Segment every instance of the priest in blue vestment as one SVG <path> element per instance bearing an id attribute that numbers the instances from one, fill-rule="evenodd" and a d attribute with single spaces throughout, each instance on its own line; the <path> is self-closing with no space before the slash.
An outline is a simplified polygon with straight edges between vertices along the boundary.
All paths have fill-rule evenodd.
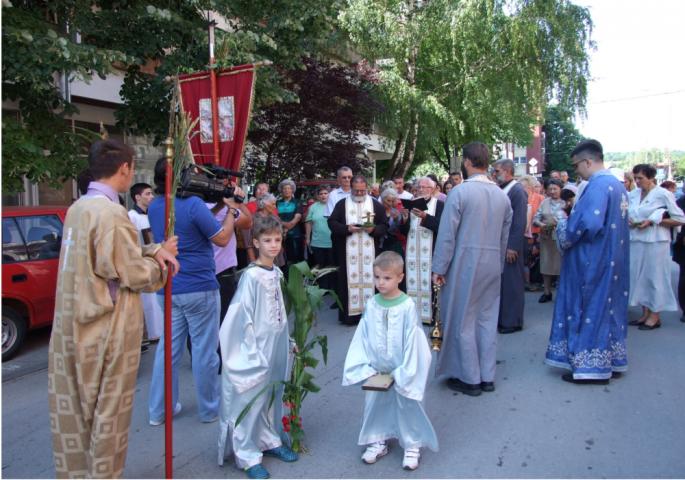
<path id="1" fill-rule="evenodd" d="M 571 370 L 562 376 L 563 380 L 575 383 L 607 383 L 612 376 L 616 376 L 627 369 L 626 343 L 628 298 L 629 292 L 629 238 L 627 193 L 623 184 L 604 166 L 602 145 L 595 140 L 584 140 L 572 151 L 571 158 L 577 172 L 587 183 L 568 218 L 561 221 L 557 227 L 558 242 L 563 254 L 562 266 L 549 343 L 546 354 L 546 364 Z"/>

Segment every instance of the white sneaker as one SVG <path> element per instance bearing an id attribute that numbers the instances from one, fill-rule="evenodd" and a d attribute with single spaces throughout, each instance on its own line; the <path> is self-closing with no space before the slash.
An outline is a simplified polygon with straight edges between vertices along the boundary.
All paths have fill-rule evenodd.
<path id="1" fill-rule="evenodd" d="M 402 465 L 405 470 L 414 470 L 418 468 L 420 456 L 420 452 L 419 448 L 408 448 L 404 450 L 404 456 L 403 460 Z"/>
<path id="2" fill-rule="evenodd" d="M 174 416 L 178 415 L 181 411 L 182 410 L 182 406 L 180 402 L 177 402 L 174 409 L 173 413 L 173 417 Z M 163 419 L 157 420 L 149 420 L 149 425 L 154 426 L 158 426 L 164 423 L 164 417 L 161 418 Z"/>
<path id="3" fill-rule="evenodd" d="M 372 464 L 376 462 L 380 457 L 384 456 L 388 453 L 388 449 L 386 444 L 383 440 L 382 442 L 376 442 L 368 445 L 362 456 L 362 461 L 368 464 Z"/>

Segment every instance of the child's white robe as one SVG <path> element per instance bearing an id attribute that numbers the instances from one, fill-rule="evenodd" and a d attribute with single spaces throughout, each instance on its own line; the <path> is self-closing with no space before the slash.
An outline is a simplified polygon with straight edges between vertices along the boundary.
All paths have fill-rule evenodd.
<path id="1" fill-rule="evenodd" d="M 358 443 L 364 445 L 396 437 L 403 448 L 426 447 L 437 452 L 438 444 L 436 434 L 421 404 L 431 364 L 431 355 L 429 345 L 418 318 L 414 301 L 403 293 L 400 299 L 388 302 L 379 295 L 374 296 L 367 304 L 348 351 L 345 363 L 342 385 L 351 385 L 359 383 L 377 373 L 390 373 L 396 382 L 387 392 L 367 391 L 363 421 Z"/>
<path id="2" fill-rule="evenodd" d="M 248 413 L 236 428 L 235 423 L 242 410 L 269 383 L 286 380 L 289 342 L 286 312 L 280 285 L 282 274 L 279 268 L 268 269 L 252 264 L 242 274 L 237 289 L 220 330 L 219 336 L 222 358 L 222 392 L 219 441 L 219 464 L 223 466 L 223 461 L 233 449 L 238 468 L 245 469 L 262 462 L 262 451 L 281 446 L 281 427 L 283 384 L 276 386 L 275 398 L 270 408 L 271 391 L 267 391 L 256 400 Z"/>

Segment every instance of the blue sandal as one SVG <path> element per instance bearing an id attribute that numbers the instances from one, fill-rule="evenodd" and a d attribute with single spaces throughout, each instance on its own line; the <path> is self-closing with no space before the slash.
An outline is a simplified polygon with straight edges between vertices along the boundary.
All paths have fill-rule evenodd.
<path id="1" fill-rule="evenodd" d="M 266 479 L 270 478 L 270 474 L 261 464 L 257 464 L 244 470 L 249 478 L 252 479 Z"/>
<path id="2" fill-rule="evenodd" d="M 279 447 L 272 449 L 264 451 L 262 454 L 275 457 L 282 461 L 287 462 L 293 462 L 299 459 L 298 454 L 289 448 L 284 446 L 279 446 Z"/>

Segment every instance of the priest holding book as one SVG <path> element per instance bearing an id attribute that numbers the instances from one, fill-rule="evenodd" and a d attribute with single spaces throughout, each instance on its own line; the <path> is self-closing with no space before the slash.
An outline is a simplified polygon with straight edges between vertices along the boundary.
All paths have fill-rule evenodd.
<path id="1" fill-rule="evenodd" d="M 356 325 L 361 317 L 365 303 L 374 295 L 373 270 L 373 262 L 379 249 L 379 243 L 387 231 L 387 220 L 384 208 L 380 203 L 368 195 L 368 183 L 364 176 L 358 175 L 352 179 L 350 196 L 336 204 L 328 220 L 328 224 L 332 234 L 334 256 L 338 267 L 338 295 L 343 308 L 339 312 L 339 322 L 348 325 Z"/>
<path id="2" fill-rule="evenodd" d="M 432 259 L 440 221 L 444 206 L 443 202 L 432 196 L 436 184 L 430 177 L 422 177 L 417 180 L 418 188 L 418 196 L 413 200 L 402 200 L 403 204 L 410 208 L 410 214 L 409 221 L 404 223 L 400 228 L 401 233 L 407 235 L 407 243 L 405 252 L 406 282 L 407 293 L 415 302 L 419 317 L 423 324 L 430 324 L 433 318 L 432 305 L 432 291 L 431 271 Z"/>

